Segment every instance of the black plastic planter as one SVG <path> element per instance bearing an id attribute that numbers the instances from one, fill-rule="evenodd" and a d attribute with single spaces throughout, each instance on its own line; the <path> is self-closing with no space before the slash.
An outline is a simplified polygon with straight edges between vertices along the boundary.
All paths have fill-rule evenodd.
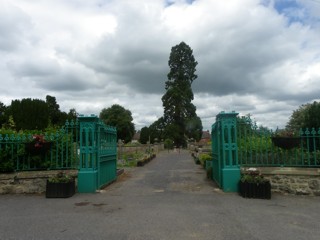
<path id="1" fill-rule="evenodd" d="M 55 183 L 49 182 L 47 179 L 46 190 L 46 198 L 67 198 L 73 196 L 75 193 L 75 181 L 73 181 L 65 183 Z"/>
<path id="2" fill-rule="evenodd" d="M 260 184 L 255 183 L 241 182 L 240 180 L 239 185 L 239 191 L 241 196 L 245 198 L 252 198 L 267 199 L 271 199 L 271 186 L 270 182 L 258 183 Z"/>

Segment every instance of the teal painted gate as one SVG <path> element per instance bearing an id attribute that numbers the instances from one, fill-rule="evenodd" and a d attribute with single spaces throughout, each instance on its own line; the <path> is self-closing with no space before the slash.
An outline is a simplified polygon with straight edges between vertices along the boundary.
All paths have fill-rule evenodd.
<path id="1" fill-rule="evenodd" d="M 238 154 L 236 125 L 237 123 L 237 117 L 238 113 L 233 112 L 229 113 L 221 112 L 216 117 L 216 122 L 212 126 L 211 139 L 212 137 L 212 177 L 223 191 L 228 192 L 238 192 L 238 184 L 240 177 L 240 169 L 238 163 Z"/>
<path id="2" fill-rule="evenodd" d="M 110 183 L 116 179 L 117 175 L 117 133 L 115 127 L 106 126 L 99 118 L 94 115 L 88 116 L 79 116 L 80 132 L 80 163 L 78 177 L 78 192 L 82 193 L 93 192 Z"/>

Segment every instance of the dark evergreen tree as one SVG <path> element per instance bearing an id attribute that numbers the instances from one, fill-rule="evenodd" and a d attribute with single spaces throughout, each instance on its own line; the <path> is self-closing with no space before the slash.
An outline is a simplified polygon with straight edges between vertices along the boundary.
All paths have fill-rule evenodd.
<path id="1" fill-rule="evenodd" d="M 186 129 L 187 135 L 189 138 L 193 138 L 195 141 L 199 141 L 201 139 L 202 135 L 202 128 L 203 130 L 201 119 L 197 116 L 194 117 L 189 119 L 188 119 L 186 123 Z"/>
<path id="2" fill-rule="evenodd" d="M 132 140 L 132 138 L 134 134 L 135 129 L 134 127 L 132 115 L 130 111 L 125 109 L 125 108 L 117 104 L 113 104 L 110 108 L 104 108 L 100 113 L 99 117 L 108 125 L 113 126 L 117 128 L 117 134 L 118 140 L 120 139 L 125 141 L 126 143 Z"/>
<path id="3" fill-rule="evenodd" d="M 0 103 L 0 129 L 4 123 L 5 124 L 8 120 L 8 117 L 6 115 L 7 108 L 1 101 Z"/>
<path id="4" fill-rule="evenodd" d="M 62 122 L 63 122 L 63 117 L 64 119 L 63 113 L 62 115 L 59 108 L 59 104 L 57 104 L 56 99 L 55 97 L 48 95 L 46 97 L 46 102 L 48 106 L 49 116 L 50 123 L 53 125 L 57 125 Z"/>
<path id="5" fill-rule="evenodd" d="M 78 114 L 79 113 L 77 113 L 75 108 L 71 108 L 73 109 L 70 109 L 68 115 L 67 113 L 68 117 L 69 122 L 71 120 L 76 121 Z"/>
<path id="6" fill-rule="evenodd" d="M 46 102 L 42 100 L 38 99 L 34 99 L 26 98 L 28 99 L 17 100 L 13 100 L 11 104 L 9 112 L 12 116 L 15 123 L 16 129 L 17 131 L 21 130 L 44 130 L 48 125 L 49 119 L 49 115 L 48 106 Z"/>
<path id="7" fill-rule="evenodd" d="M 139 142 L 142 144 L 146 144 L 149 140 L 150 135 L 149 134 L 149 129 L 148 127 L 144 127 L 141 129 Z"/>
<path id="8" fill-rule="evenodd" d="M 201 137 L 202 129 L 202 124 L 200 118 L 197 117 L 196 112 L 196 108 L 191 102 L 194 97 L 191 85 L 197 77 L 195 73 L 197 64 L 193 55 L 192 50 L 186 43 L 182 42 L 174 47 L 172 47 L 168 63 L 170 70 L 168 74 L 168 79 L 165 84 L 166 92 L 162 98 L 164 110 L 164 121 L 166 125 L 166 138 L 173 139 L 175 146 L 184 146 L 186 143 L 186 138 L 197 138 Z"/>
<path id="9" fill-rule="evenodd" d="M 318 102 L 314 101 L 310 106 L 306 112 L 304 128 L 310 128 L 308 129 L 315 128 L 320 128 L 320 102 Z"/>
<path id="10" fill-rule="evenodd" d="M 165 126 L 164 118 L 162 117 L 160 118 L 149 126 L 150 138 L 151 143 L 154 143 L 155 141 L 160 142 L 164 140 L 165 134 L 165 130 L 166 124 Z"/>

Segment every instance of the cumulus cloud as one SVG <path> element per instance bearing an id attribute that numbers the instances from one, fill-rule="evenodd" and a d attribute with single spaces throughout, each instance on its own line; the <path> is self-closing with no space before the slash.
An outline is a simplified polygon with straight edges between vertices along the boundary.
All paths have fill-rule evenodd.
<path id="1" fill-rule="evenodd" d="M 118 103 L 131 111 L 137 128 L 149 125 L 163 114 L 161 98 L 165 91 L 164 86 L 169 71 L 168 62 L 171 47 L 184 41 L 193 49 L 195 58 L 198 62 L 197 71 L 198 77 L 193 85 L 197 112 L 203 122 L 205 129 L 209 129 L 219 111 L 235 110 L 243 114 L 252 114 L 259 123 L 272 128 L 285 126 L 292 111 L 304 103 L 319 99 L 320 82 L 319 13 L 320 4 L 315 1 L 289 0 L 241 0 L 220 1 L 200 0 L 193 1 L 137 0 L 85 1 L 41 0 L 29 1 L 17 0 L 13 1 L 5 0 L 0 4 L 0 56 L 3 60 L 0 64 L 0 70 L 2 78 L 0 89 L 0 101 L 9 104 L 12 99 L 27 97 L 43 98 L 48 94 L 56 96 L 59 104 L 66 111 L 75 107 L 79 113 L 99 113 L 102 108 Z"/>

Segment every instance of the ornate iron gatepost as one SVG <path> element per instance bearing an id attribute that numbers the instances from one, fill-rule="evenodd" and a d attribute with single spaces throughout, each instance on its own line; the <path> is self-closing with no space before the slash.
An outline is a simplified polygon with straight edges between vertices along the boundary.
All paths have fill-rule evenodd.
<path id="1" fill-rule="evenodd" d="M 117 137 L 117 133 L 115 128 L 108 126 L 101 122 L 97 116 L 93 115 L 89 116 L 79 116 L 80 130 L 80 159 L 78 177 L 78 192 L 83 193 L 92 193 L 105 185 L 110 183 L 116 179 L 117 148 L 116 141 Z"/>
<path id="2" fill-rule="evenodd" d="M 83 193 L 91 192 L 95 192 L 98 188 L 98 181 L 97 183 L 98 175 L 98 159 L 97 136 L 97 126 L 98 118 L 93 115 L 87 117 L 85 116 L 79 116 L 80 130 L 80 160 L 78 176 L 78 192 Z"/>
<path id="3" fill-rule="evenodd" d="M 216 116 L 216 122 L 212 126 L 212 147 L 213 159 L 212 163 L 213 167 L 212 176 L 219 186 L 226 192 L 238 192 L 238 183 L 240 179 L 240 168 L 238 164 L 238 154 L 236 125 L 237 123 L 237 118 L 238 113 L 232 112 L 228 113 L 222 112 Z"/>

